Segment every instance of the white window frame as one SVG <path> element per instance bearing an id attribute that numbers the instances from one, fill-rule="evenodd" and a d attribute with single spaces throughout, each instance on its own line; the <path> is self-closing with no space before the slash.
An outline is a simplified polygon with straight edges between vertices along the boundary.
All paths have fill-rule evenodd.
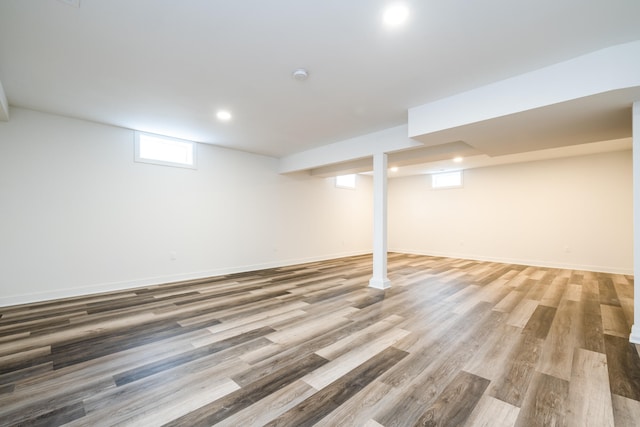
<path id="1" fill-rule="evenodd" d="M 197 169 L 197 143 L 191 141 L 154 134 L 139 131 L 135 131 L 135 147 L 134 151 L 135 155 L 134 161 L 138 162 L 158 165 L 193 169 Z M 164 141 L 168 143 L 173 143 L 184 146 L 189 147 L 191 151 L 191 163 L 176 162 L 141 156 L 141 138 L 145 137 L 147 137 Z"/>
<path id="2" fill-rule="evenodd" d="M 356 187 L 356 174 L 348 174 L 344 175 L 339 175 L 335 177 L 335 185 L 337 188 L 354 190 Z M 348 179 L 350 182 L 352 179 L 352 183 L 348 182 L 343 182 Z"/>
<path id="3" fill-rule="evenodd" d="M 441 189 L 446 189 L 463 188 L 463 170 L 458 170 L 456 171 L 450 171 L 438 173 L 431 174 L 431 185 L 432 189 L 440 190 Z M 446 175 L 454 175 L 454 174 L 459 176 L 459 184 L 444 185 L 438 184 L 438 177 L 442 177 Z"/>

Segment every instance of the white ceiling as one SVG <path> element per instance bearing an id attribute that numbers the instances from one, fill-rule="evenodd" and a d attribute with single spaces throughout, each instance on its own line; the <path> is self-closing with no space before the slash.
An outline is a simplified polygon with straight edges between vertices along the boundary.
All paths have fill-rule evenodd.
<path id="1" fill-rule="evenodd" d="M 0 80 L 11 105 L 208 143 L 271 156 L 282 157 L 335 142 L 407 123 L 407 109 L 614 45 L 640 39 L 640 0 L 546 0 L 530 1 L 406 0 L 412 13 L 406 26 L 390 32 L 381 25 L 382 8 L 390 1 L 374 0 L 82 0 L 78 9 L 60 0 L 0 0 Z M 464 140 L 489 155 L 514 154 L 507 143 L 515 135 L 547 139 L 549 147 L 629 137 L 628 94 L 617 99 L 602 97 L 508 118 L 507 126 L 487 132 L 482 123 L 463 128 L 461 135 L 436 134 L 425 138 L 442 138 L 445 142 Z M 551 119 L 561 113 L 568 116 L 554 135 L 537 132 L 527 124 L 532 117 Z M 222 107 L 231 110 L 235 116 L 228 124 L 217 121 L 214 113 Z M 290 72 L 299 67 L 306 67 L 311 75 L 305 83 L 294 80 Z"/>

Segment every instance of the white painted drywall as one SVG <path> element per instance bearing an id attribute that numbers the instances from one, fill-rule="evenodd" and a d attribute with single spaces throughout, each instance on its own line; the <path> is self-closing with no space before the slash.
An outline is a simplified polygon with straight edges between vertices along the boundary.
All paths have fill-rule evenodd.
<path id="1" fill-rule="evenodd" d="M 330 178 L 277 174 L 277 159 L 199 144 L 198 170 L 160 166 L 133 162 L 133 130 L 124 129 L 12 107 L 11 121 L 0 123 L 0 306 L 31 301 L 277 266 L 370 252 L 372 244 L 372 178 L 359 176 L 356 190 L 337 189 Z"/>
<path id="2" fill-rule="evenodd" d="M 616 90 L 636 87 L 640 85 L 640 40 L 606 48 L 550 66 L 477 88 L 449 97 L 408 109 L 408 135 L 412 137 L 507 115 Z"/>
<path id="3" fill-rule="evenodd" d="M 315 148 L 283 157 L 279 161 L 279 172 L 288 173 L 305 170 L 371 157 L 377 153 L 389 153 L 422 146 L 421 142 L 407 138 L 407 124 L 390 128 Z"/>
<path id="4" fill-rule="evenodd" d="M 576 157 L 473 169 L 464 172 L 464 187 L 460 189 L 431 190 L 430 175 L 391 179 L 389 183 L 389 249 L 393 251 L 535 265 L 632 274 L 633 270 L 632 181 L 632 163 L 631 150 Z"/>

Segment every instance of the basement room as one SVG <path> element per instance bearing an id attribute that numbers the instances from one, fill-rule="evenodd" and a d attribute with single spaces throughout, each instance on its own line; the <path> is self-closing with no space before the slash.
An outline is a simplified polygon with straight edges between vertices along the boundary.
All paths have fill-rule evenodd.
<path id="1" fill-rule="evenodd" d="M 308 1 L 106 0 L 0 0 L 0 426 L 435 426 L 468 427 L 595 426 L 637 427 L 640 422 L 640 303 L 634 299 L 634 273 L 640 269 L 640 6 L 637 0 L 498 2 L 391 0 Z"/>

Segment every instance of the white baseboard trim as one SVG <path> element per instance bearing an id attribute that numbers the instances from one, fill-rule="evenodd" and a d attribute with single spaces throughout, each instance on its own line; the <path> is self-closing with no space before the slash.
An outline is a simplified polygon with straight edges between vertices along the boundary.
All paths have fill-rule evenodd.
<path id="1" fill-rule="evenodd" d="M 564 263 L 549 261 L 496 257 L 485 256 L 457 253 L 451 253 L 432 251 L 419 251 L 408 249 L 393 248 L 388 251 L 407 254 L 453 258 L 509 264 L 523 265 L 539 267 L 576 270 L 581 271 L 600 272 L 614 274 L 633 275 L 633 268 L 616 267 L 608 266 L 588 265 Z"/>
<path id="2" fill-rule="evenodd" d="M 118 282 L 96 284 L 73 288 L 59 289 L 42 292 L 0 297 L 0 307 L 10 306 L 58 299 L 78 297 L 95 294 L 133 289 L 155 285 L 202 279 L 230 274 L 247 272 L 329 260 L 346 257 L 371 254 L 371 251 L 351 251 L 327 255 L 284 260 L 272 262 L 221 268 L 204 271 L 173 275 L 150 277 Z M 541 267 L 567 269 L 629 275 L 633 275 L 633 269 L 586 265 L 575 265 L 532 260 L 477 256 L 468 254 L 433 252 L 394 248 L 389 250 L 389 252 L 429 256 L 445 257 L 511 264 L 536 266 Z M 640 330 L 634 332 L 632 329 L 632 342 L 640 342 Z"/>
<path id="3" fill-rule="evenodd" d="M 387 278 L 371 278 L 369 282 L 369 287 L 381 290 L 387 289 L 391 287 L 391 281 Z"/>
<path id="4" fill-rule="evenodd" d="M 226 267 L 204 271 L 173 275 L 149 277 L 124 281 L 89 285 L 80 287 L 60 289 L 42 292 L 0 297 L 0 307 L 4 307 L 60 299 L 77 297 L 124 290 L 132 290 L 143 287 L 193 280 L 203 279 L 231 274 L 283 267 L 355 256 L 371 254 L 371 251 L 353 251 L 319 256 L 284 260 L 272 262 L 230 267 Z"/>

